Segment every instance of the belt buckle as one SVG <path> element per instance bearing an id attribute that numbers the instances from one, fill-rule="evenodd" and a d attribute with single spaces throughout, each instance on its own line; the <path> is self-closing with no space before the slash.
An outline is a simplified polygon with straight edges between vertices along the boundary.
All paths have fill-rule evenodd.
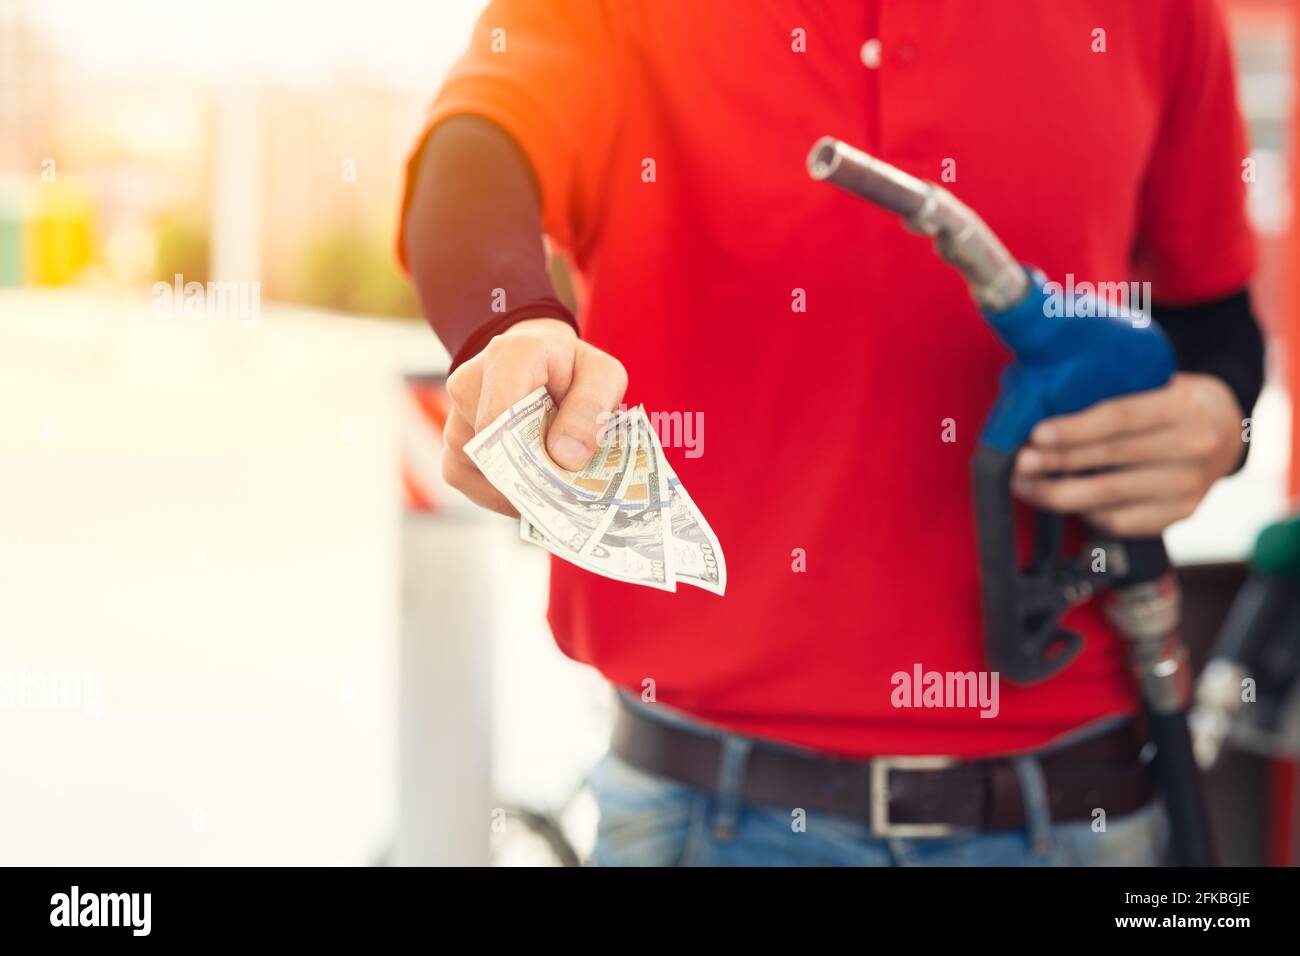
<path id="1" fill-rule="evenodd" d="M 870 828 L 874 836 L 881 838 L 934 838 L 951 836 L 966 832 L 966 828 L 946 823 L 892 823 L 889 818 L 890 795 L 889 786 L 889 774 L 894 770 L 934 770 L 947 768 L 958 763 L 957 758 L 945 756 L 904 755 L 872 758 L 870 762 Z"/>

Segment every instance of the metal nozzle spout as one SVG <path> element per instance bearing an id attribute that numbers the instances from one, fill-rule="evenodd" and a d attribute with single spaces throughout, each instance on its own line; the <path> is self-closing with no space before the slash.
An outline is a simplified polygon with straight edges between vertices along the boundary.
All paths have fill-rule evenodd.
<path id="1" fill-rule="evenodd" d="M 1028 291 L 1028 280 L 1024 271 L 979 216 L 942 187 L 920 179 L 830 136 L 817 140 L 807 157 L 807 171 L 814 180 L 830 182 L 902 217 L 909 228 L 934 238 L 938 252 L 963 274 L 979 306 L 998 312 L 1023 299 Z"/>
<path id="2" fill-rule="evenodd" d="M 814 180 L 827 181 L 907 218 L 913 217 L 924 208 L 930 189 L 928 184 L 833 137 L 823 137 L 815 143 L 808 157 L 807 166 L 809 174 Z"/>
<path id="3" fill-rule="evenodd" d="M 835 173 L 840 161 L 840 156 L 837 146 L 840 142 L 829 136 L 820 138 L 813 146 L 806 161 L 809 174 L 815 180 L 824 180 L 829 178 Z"/>

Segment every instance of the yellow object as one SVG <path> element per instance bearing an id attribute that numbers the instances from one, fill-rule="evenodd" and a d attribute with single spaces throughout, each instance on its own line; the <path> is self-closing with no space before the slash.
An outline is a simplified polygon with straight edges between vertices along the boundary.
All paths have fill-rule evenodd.
<path id="1" fill-rule="evenodd" d="M 24 246 L 25 282 L 35 285 L 63 285 L 73 282 L 90 261 L 93 248 L 93 206 L 83 190 L 69 183 L 43 183 L 34 184 L 28 194 L 27 219 L 25 226 Z"/>

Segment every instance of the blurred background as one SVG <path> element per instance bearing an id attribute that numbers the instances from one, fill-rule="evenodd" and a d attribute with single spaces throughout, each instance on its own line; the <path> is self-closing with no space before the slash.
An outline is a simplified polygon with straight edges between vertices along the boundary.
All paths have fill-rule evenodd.
<path id="1" fill-rule="evenodd" d="M 492 742 L 469 740 L 494 759 L 494 795 L 546 808 L 561 800 L 601 749 L 607 699 L 600 681 L 561 658 L 544 627 L 545 554 L 521 547 L 506 523 L 407 507 L 404 492 L 436 472 L 436 433 L 425 428 L 403 374 L 445 369 L 447 357 L 423 321 L 391 254 L 404 160 L 440 79 L 463 48 L 483 2 L 371 0 L 365 3 L 0 0 L 0 864 L 365 863 L 394 858 L 402 802 L 436 797 L 439 781 L 423 776 L 424 792 L 402 796 L 399 665 L 404 531 L 440 522 L 467 525 L 500 594 L 476 593 L 497 607 L 497 626 L 459 640 L 493 639 Z M 259 283 L 257 317 L 230 308 L 160 314 L 154 282 L 171 286 L 193 282 Z M 484 712 L 486 689 L 462 690 L 456 668 L 408 694 Z M 434 576 L 456 545 L 451 541 L 411 574 Z M 444 789 L 473 794 L 449 759 Z M 437 639 L 438 622 L 425 619 L 426 640 Z"/>
<path id="2" fill-rule="evenodd" d="M 499 861 L 547 860 L 531 810 L 559 817 L 580 853 L 589 841 L 592 809 L 575 791 L 603 745 L 610 703 L 600 680 L 559 656 L 544 625 L 546 555 L 519 544 L 509 523 L 482 519 L 437 486 L 439 373 L 448 362 L 393 261 L 393 233 L 405 159 L 437 84 L 463 48 L 483 0 L 302 2 L 281 0 L 0 0 L 0 864 L 337 864 L 488 860 L 482 801 L 493 808 L 492 845 Z M 1255 296 L 1270 338 L 1270 384 L 1256 412 L 1250 465 L 1167 537 L 1175 559 L 1204 575 L 1206 634 L 1231 595 L 1230 583 L 1261 525 L 1285 515 L 1295 486 L 1297 303 L 1295 89 L 1300 10 L 1289 0 L 1236 0 L 1229 4 L 1256 164 L 1250 200 L 1263 258 Z M 224 306 L 201 294 L 213 284 L 232 284 Z M 1270 835 L 1259 833 L 1250 852 L 1267 854 Z M 187 284 L 202 283 L 195 308 Z"/>

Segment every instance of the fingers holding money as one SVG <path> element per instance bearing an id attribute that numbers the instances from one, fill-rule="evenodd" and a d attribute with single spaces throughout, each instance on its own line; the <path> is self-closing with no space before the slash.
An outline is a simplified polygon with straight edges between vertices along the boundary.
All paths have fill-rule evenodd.
<path id="1" fill-rule="evenodd" d="M 540 386 L 568 385 L 573 362 L 573 344 L 576 340 L 571 329 L 564 333 L 556 333 L 549 329 L 519 328 L 528 323 L 521 323 L 492 339 L 482 353 L 473 360 L 481 366 L 481 377 L 474 423 L 476 432 L 480 431 L 521 398 Z M 567 336 L 557 341 L 556 335 Z"/>
<path id="2" fill-rule="evenodd" d="M 507 409 L 538 387 L 545 386 L 560 409 L 550 430 L 546 450 L 561 467 L 578 471 L 588 463 L 596 448 L 598 434 L 607 413 L 619 404 L 627 388 L 627 374 L 620 361 L 579 340 L 568 323 L 546 318 L 521 321 L 493 339 L 483 351 L 460 367 L 449 380 L 448 388 L 456 408 L 478 434 Z"/>
<path id="3" fill-rule="evenodd" d="M 558 466 L 575 472 L 588 466 L 597 448 L 597 439 L 610 411 L 621 402 L 627 386 L 627 374 L 620 361 L 579 340 L 569 324 L 556 319 L 542 318 L 521 321 L 494 338 L 482 352 L 462 364 L 448 379 L 447 388 L 453 406 L 446 429 L 446 453 L 443 466 L 444 479 L 480 506 L 508 515 L 519 513 L 491 483 L 466 452 L 464 446 L 529 394 L 544 387 L 558 408 L 546 436 L 547 453 Z"/>
<path id="4" fill-rule="evenodd" d="M 453 406 L 444 425 L 444 449 L 442 461 L 442 472 L 444 480 L 464 494 L 477 505 L 508 516 L 517 516 L 518 512 L 504 495 L 491 484 L 465 452 L 465 444 L 476 434 L 473 426 L 461 413 L 459 407 Z"/>
<path id="5" fill-rule="evenodd" d="M 559 404 L 559 410 L 547 434 L 547 450 L 553 460 L 562 467 L 575 471 L 583 468 L 591 458 L 597 446 L 598 435 L 608 418 L 608 413 L 618 405 L 626 392 L 629 377 L 620 361 L 591 347 L 576 351 L 571 385 L 558 396 L 553 389 L 551 394 Z"/>

